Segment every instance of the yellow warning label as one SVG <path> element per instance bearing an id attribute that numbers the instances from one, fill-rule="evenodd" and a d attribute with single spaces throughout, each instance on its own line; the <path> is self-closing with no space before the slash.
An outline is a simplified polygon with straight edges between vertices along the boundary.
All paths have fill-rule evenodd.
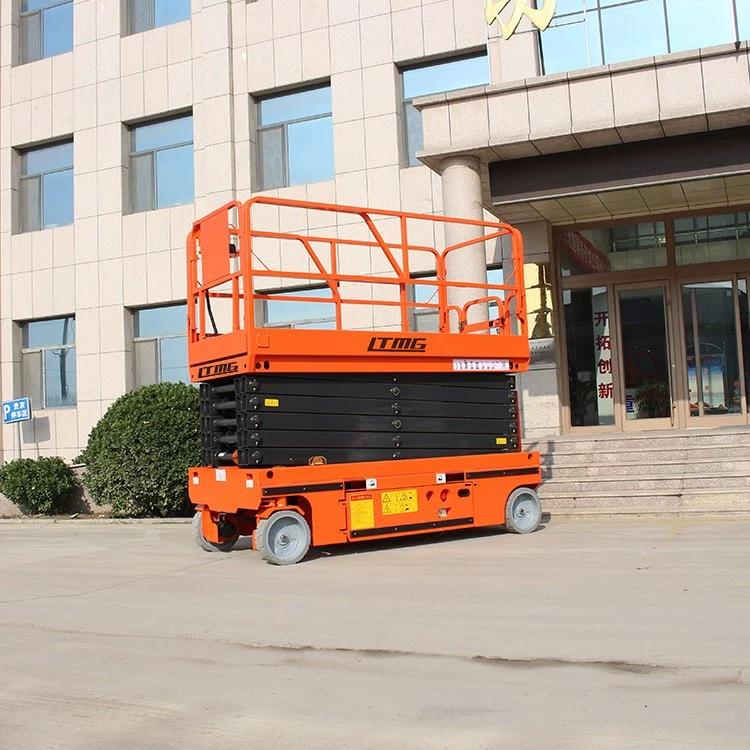
<path id="1" fill-rule="evenodd" d="M 418 512 L 418 498 L 416 489 L 410 489 L 385 492 L 381 493 L 381 503 L 382 515 L 389 515 Z"/>
<path id="2" fill-rule="evenodd" d="M 507 438 L 501 437 L 497 437 L 496 440 L 496 444 L 499 445 L 507 445 L 508 441 Z"/>
<path id="3" fill-rule="evenodd" d="M 266 398 L 263 404 L 267 407 L 278 407 L 279 405 L 279 399 Z"/>
<path id="4" fill-rule="evenodd" d="M 372 499 L 365 499 L 363 500 L 354 500 L 350 502 L 350 524 L 351 530 L 356 530 L 375 527 L 374 514 L 374 504 Z"/>

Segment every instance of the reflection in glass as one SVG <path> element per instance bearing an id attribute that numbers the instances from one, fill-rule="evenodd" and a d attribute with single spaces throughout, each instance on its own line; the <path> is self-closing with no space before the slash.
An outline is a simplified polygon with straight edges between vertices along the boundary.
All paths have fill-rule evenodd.
<path id="1" fill-rule="evenodd" d="M 43 37 L 44 41 L 43 52 L 43 57 L 49 57 L 71 51 L 73 47 L 73 1 L 64 4 L 49 8 L 43 11 Z"/>
<path id="2" fill-rule="evenodd" d="M 267 327 L 298 328 L 314 328 L 327 329 L 335 327 L 335 307 L 332 303 L 311 301 L 304 299 L 309 297 L 320 298 L 332 298 L 331 288 L 310 287 L 312 288 L 292 290 L 277 290 L 275 294 L 299 298 L 291 300 L 272 299 L 264 301 L 263 325 Z M 274 294 L 272 291 L 265 294 Z"/>
<path id="3" fill-rule="evenodd" d="M 332 117 L 326 117 L 307 121 L 289 124 L 288 131 L 289 185 L 298 185 L 332 179 L 334 175 L 334 161 L 332 131 Z"/>
<path id="4" fill-rule="evenodd" d="M 154 26 L 157 27 L 167 25 L 189 19 L 191 14 L 191 5 L 190 0 L 154 0 Z"/>
<path id="5" fill-rule="evenodd" d="M 186 330 L 187 322 L 187 308 L 185 304 L 142 309 L 135 312 L 135 337 L 154 337 L 169 334 L 181 334 Z"/>
<path id="6" fill-rule="evenodd" d="M 32 407 L 37 408 L 53 408 L 69 406 L 76 404 L 76 371 L 75 320 L 72 316 L 58 319 L 34 321 L 25 324 L 22 329 L 22 374 L 24 391 L 32 397 Z"/>
<path id="7" fill-rule="evenodd" d="M 687 373 L 690 410 L 691 416 L 717 415 L 742 412 L 740 366 L 737 347 L 733 284 L 731 280 L 683 285 L 683 315 L 685 331 Z"/>
<path id="8" fill-rule="evenodd" d="M 710 4 L 702 0 L 666 0 L 670 47 L 670 52 L 676 52 L 723 44 L 735 39 L 733 0 L 710 0 Z M 739 5 L 746 4 L 745 0 L 740 0 Z"/>
<path id="9" fill-rule="evenodd" d="M 664 293 L 662 288 L 650 289 L 624 290 L 618 293 L 624 376 L 624 394 L 626 402 L 626 416 L 627 420 L 671 417 L 672 408 Z"/>
<path id="10" fill-rule="evenodd" d="M 163 208 L 190 203 L 194 200 L 194 174 L 193 149 L 192 144 L 174 148 L 157 151 L 156 156 L 157 172 L 156 176 L 157 196 L 156 208 Z"/>
<path id="11" fill-rule="evenodd" d="M 77 397 L 76 382 L 76 351 L 74 346 L 69 348 L 48 349 L 44 351 L 44 367 L 45 401 L 47 409 L 75 405 Z"/>
<path id="12" fill-rule="evenodd" d="M 738 212 L 736 213 L 676 219 L 674 223 L 676 254 L 677 265 L 726 261 L 750 258 L 750 212 Z"/>
<path id="13" fill-rule="evenodd" d="M 563 291 L 563 306 L 565 321 L 571 424 L 577 426 L 613 425 L 615 421 L 614 410 L 614 385 L 612 351 L 612 340 L 609 315 L 608 295 L 605 287 Z"/>
<path id="14" fill-rule="evenodd" d="M 43 211 L 43 228 L 50 228 L 72 224 L 74 215 L 73 194 L 74 186 L 73 169 L 64 170 L 45 175 L 43 179 L 44 202 Z"/>

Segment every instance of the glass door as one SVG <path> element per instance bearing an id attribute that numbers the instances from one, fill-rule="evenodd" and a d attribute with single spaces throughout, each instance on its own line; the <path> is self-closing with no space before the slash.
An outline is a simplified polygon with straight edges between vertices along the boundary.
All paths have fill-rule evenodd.
<path id="1" fill-rule="evenodd" d="M 745 373 L 740 332 L 745 326 L 738 325 L 738 319 L 741 315 L 741 304 L 747 297 L 744 280 L 737 281 L 731 279 L 681 284 L 685 373 L 682 378 L 687 380 L 688 415 L 690 424 L 745 422 L 745 406 L 744 397 Z"/>
<path id="2" fill-rule="evenodd" d="M 668 298 L 666 285 L 645 286 L 641 285 L 616 286 L 618 310 L 620 366 L 622 389 L 621 397 L 622 425 L 625 430 L 656 429 L 667 429 L 673 427 L 673 412 L 674 404 L 669 332 L 667 312 Z"/>

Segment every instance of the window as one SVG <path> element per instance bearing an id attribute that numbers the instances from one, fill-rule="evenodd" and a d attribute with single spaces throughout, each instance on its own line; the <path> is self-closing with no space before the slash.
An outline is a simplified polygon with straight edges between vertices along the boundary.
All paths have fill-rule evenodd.
<path id="1" fill-rule="evenodd" d="M 71 51 L 73 47 L 73 0 L 22 0 L 20 19 L 20 64 L 27 63 Z"/>
<path id="2" fill-rule="evenodd" d="M 135 387 L 162 382 L 190 382 L 187 357 L 187 308 L 185 304 L 136 310 L 134 316 L 134 347 Z"/>
<path id="3" fill-rule="evenodd" d="M 422 332 L 439 332 L 439 315 L 438 310 L 427 307 L 411 307 L 411 330 Z M 438 304 L 438 287 L 427 284 L 411 284 L 409 288 L 410 301 L 421 304 Z M 504 281 L 503 269 L 500 265 L 487 268 L 487 283 L 491 285 L 502 285 Z M 489 320 L 497 317 L 497 305 L 494 301 L 488 305 Z M 416 275 L 412 278 L 428 281 L 436 278 L 435 274 L 429 275 Z M 475 298 L 494 295 L 492 291 L 487 291 L 486 295 L 480 290 L 476 290 Z M 497 296 L 502 298 L 503 293 L 498 291 Z M 496 328 L 491 332 L 497 332 Z"/>
<path id="4" fill-rule="evenodd" d="M 402 78 L 404 101 L 403 108 L 405 163 L 410 166 L 420 164 L 415 155 L 423 149 L 423 134 L 421 113 L 412 105 L 412 99 L 458 89 L 489 85 L 489 64 L 487 54 L 483 52 L 450 60 L 418 65 L 403 69 Z"/>
<path id="5" fill-rule="evenodd" d="M 258 103 L 259 173 L 260 188 L 264 190 L 333 179 L 334 173 L 333 137 L 331 91 L 330 84 L 260 99 Z"/>
<path id="6" fill-rule="evenodd" d="M 191 0 L 129 0 L 129 33 L 137 33 L 189 19 L 191 14 Z"/>
<path id="7" fill-rule="evenodd" d="M 612 0 L 560 0 L 556 15 L 548 29 L 540 35 L 544 74 L 548 74 L 625 61 L 739 41 L 746 38 L 750 29 L 750 13 L 746 11 L 747 0 Z"/>
<path id="8" fill-rule="evenodd" d="M 143 124 L 131 128 L 130 181 L 131 208 L 133 212 L 145 211 L 190 203 L 194 201 L 193 122 L 192 114 Z"/>
<path id="9" fill-rule="evenodd" d="M 263 327 L 273 328 L 314 329 L 336 329 L 335 304 L 326 302 L 304 301 L 307 297 L 322 298 L 333 298 L 329 287 L 309 287 L 259 292 L 259 294 L 292 296 L 300 299 L 288 300 L 260 300 L 261 309 L 257 313 Z"/>
<path id="10" fill-rule="evenodd" d="M 31 149 L 21 153 L 20 206 L 20 230 L 24 232 L 65 225 L 73 223 L 73 142 L 67 142 L 46 147 Z"/>
<path id="11" fill-rule="evenodd" d="M 22 326 L 22 382 L 24 393 L 32 398 L 32 408 L 42 409 L 74 406 L 77 400 L 76 381 L 75 319 L 71 317 L 29 322 Z"/>
<path id="12" fill-rule="evenodd" d="M 676 219 L 674 223 L 676 261 L 678 265 L 697 263 L 728 261 L 750 258 L 750 212 L 735 213 Z"/>

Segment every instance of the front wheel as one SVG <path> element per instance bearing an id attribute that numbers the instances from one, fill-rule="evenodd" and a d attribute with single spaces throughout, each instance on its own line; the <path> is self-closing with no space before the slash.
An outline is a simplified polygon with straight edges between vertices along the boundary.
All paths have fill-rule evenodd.
<path id="1" fill-rule="evenodd" d="M 537 529 L 541 521 L 542 509 L 538 494 L 532 489 L 522 486 L 511 493 L 506 504 L 506 529 L 510 532 L 522 534 L 531 533 Z"/>
<path id="2" fill-rule="evenodd" d="M 192 532 L 195 543 L 202 549 L 209 552 L 221 551 L 222 552 L 228 552 L 232 550 L 238 539 L 239 535 L 232 539 L 222 542 L 216 543 L 205 539 L 202 530 L 202 510 L 195 513 L 192 522 Z"/>
<path id="3" fill-rule="evenodd" d="M 296 511 L 291 510 L 277 511 L 268 518 L 258 522 L 255 534 L 255 545 L 262 558 L 271 564 L 280 565 L 289 565 L 294 564 L 302 560 L 309 550 L 311 539 L 310 527 L 304 517 Z"/>

